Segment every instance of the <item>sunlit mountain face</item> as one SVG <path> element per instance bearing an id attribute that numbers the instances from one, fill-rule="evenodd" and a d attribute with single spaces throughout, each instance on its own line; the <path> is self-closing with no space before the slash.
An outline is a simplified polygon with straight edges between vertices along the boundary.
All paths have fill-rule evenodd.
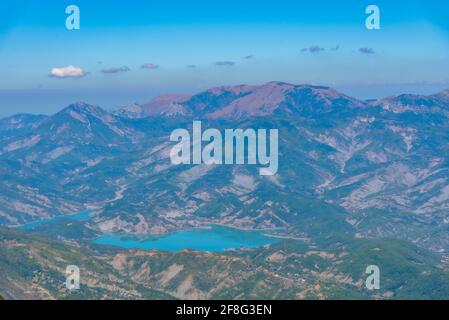
<path id="1" fill-rule="evenodd" d="M 449 299 L 449 48 L 446 4 L 431 5 L 419 0 L 371 5 L 352 1 L 336 1 L 326 6 L 298 1 L 229 3 L 225 6 L 200 1 L 155 3 L 117 2 L 104 7 L 97 1 L 81 1 L 69 7 L 47 1 L 11 2 L 9 18 L 0 19 L 0 212 L 0 299 L 21 299 Z M 68 266 L 78 271 L 82 281 L 76 289 L 66 283 Z"/>

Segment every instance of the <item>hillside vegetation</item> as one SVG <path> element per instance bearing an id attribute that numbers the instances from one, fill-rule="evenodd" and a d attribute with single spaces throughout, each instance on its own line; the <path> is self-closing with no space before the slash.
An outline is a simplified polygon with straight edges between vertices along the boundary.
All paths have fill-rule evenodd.
<path id="1" fill-rule="evenodd" d="M 232 299 L 441 299 L 449 297 L 449 275 L 447 263 L 442 257 L 403 241 L 390 239 L 380 240 L 334 238 L 317 245 L 295 240 L 284 240 L 268 247 L 252 250 L 239 250 L 220 254 L 187 250 L 174 253 L 159 251 L 122 250 L 101 246 L 75 245 L 56 241 L 37 234 L 28 234 L 0 227 L 0 270 L 9 276 L 0 278 L 0 290 L 2 295 L 11 299 Z M 81 272 L 81 290 L 70 291 L 64 286 L 66 265 L 78 265 Z M 365 287 L 366 267 L 372 264 L 378 265 L 381 271 L 381 290 L 368 291 Z"/>

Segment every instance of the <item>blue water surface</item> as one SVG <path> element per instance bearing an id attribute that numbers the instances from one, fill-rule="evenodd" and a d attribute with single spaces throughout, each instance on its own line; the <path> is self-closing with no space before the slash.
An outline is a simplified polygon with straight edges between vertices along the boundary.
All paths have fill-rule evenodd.
<path id="1" fill-rule="evenodd" d="M 111 245 L 128 249 L 159 250 L 174 252 L 189 249 L 212 252 L 220 252 L 232 249 L 245 248 L 256 248 L 276 242 L 278 239 L 264 235 L 261 231 L 249 231 L 215 225 L 211 225 L 206 228 L 196 229 L 185 231 L 181 231 L 158 237 L 151 236 L 143 238 L 119 234 L 105 234 L 92 241 L 96 244 L 105 245 Z M 31 230 L 43 224 L 55 222 L 62 219 L 66 219 L 80 221 L 88 221 L 91 217 L 92 210 L 87 210 L 82 212 L 74 214 L 57 216 L 32 222 L 19 227 L 20 230 Z"/>
<path id="2" fill-rule="evenodd" d="M 201 251 L 216 252 L 220 252 L 231 249 L 246 248 L 254 248 L 259 247 L 276 242 L 278 239 L 266 236 L 260 232 L 254 231 L 248 231 L 214 225 L 206 229 L 197 229 L 186 231 L 180 231 L 165 236 L 140 239 L 131 237 L 114 234 L 102 236 L 93 241 L 97 244 L 108 245 L 112 245 L 128 249 L 134 248 L 135 249 L 173 251 L 180 251 L 184 249 L 191 249 Z"/>
<path id="3" fill-rule="evenodd" d="M 90 219 L 90 216 L 93 211 L 91 210 L 86 210 L 75 214 L 63 215 L 55 216 L 55 217 L 38 220 L 30 223 L 25 224 L 17 228 L 20 230 L 31 230 L 45 223 L 51 223 L 62 219 L 66 219 L 78 221 L 86 221 Z"/>

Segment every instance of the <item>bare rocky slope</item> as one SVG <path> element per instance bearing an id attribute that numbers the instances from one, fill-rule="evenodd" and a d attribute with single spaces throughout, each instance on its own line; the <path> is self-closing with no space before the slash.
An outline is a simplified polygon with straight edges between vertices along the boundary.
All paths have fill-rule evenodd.
<path id="1" fill-rule="evenodd" d="M 125 107 L 114 113 L 83 103 L 76 103 L 50 117 L 19 116 L 0 121 L 0 132 L 5 133 L 0 143 L 0 224 L 16 225 L 52 216 L 94 208 L 97 214 L 87 227 L 102 232 L 122 232 L 146 234 L 159 234 L 212 222 L 250 229 L 282 228 L 284 234 L 301 237 L 314 236 L 314 232 L 327 232 L 328 216 L 339 230 L 353 229 L 357 237 L 400 237 L 437 250 L 448 250 L 449 196 L 448 153 L 448 91 L 429 96 L 403 95 L 367 103 L 347 96 L 327 87 L 272 82 L 259 86 L 248 85 L 217 87 L 192 96 L 171 95 L 158 98 L 145 105 L 133 105 L 130 117 Z M 260 177 L 255 166 L 172 166 L 169 159 L 170 146 L 169 135 L 174 128 L 190 128 L 194 119 L 203 121 L 203 128 L 279 128 L 280 164 L 278 174 L 272 177 Z M 312 223 L 324 226 L 321 231 L 313 227 Z"/>

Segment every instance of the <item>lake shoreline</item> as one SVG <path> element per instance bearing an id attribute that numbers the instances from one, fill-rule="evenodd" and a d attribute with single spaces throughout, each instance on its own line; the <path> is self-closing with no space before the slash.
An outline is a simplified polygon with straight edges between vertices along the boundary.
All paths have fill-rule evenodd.
<path id="1" fill-rule="evenodd" d="M 204 222 L 194 227 L 172 231 L 164 234 L 136 234 L 107 232 L 87 241 L 99 245 L 110 245 L 125 249 L 159 250 L 166 251 L 181 251 L 187 249 L 212 252 L 223 252 L 231 250 L 246 249 L 252 249 L 272 244 L 281 239 L 304 240 L 280 234 L 274 233 L 286 229 L 280 228 L 273 228 L 255 229 L 216 222 Z M 21 230 L 32 230 L 44 224 L 49 224 L 63 219 L 86 222 L 93 218 L 95 210 L 88 209 L 78 213 L 57 216 L 32 222 L 18 227 Z"/>

